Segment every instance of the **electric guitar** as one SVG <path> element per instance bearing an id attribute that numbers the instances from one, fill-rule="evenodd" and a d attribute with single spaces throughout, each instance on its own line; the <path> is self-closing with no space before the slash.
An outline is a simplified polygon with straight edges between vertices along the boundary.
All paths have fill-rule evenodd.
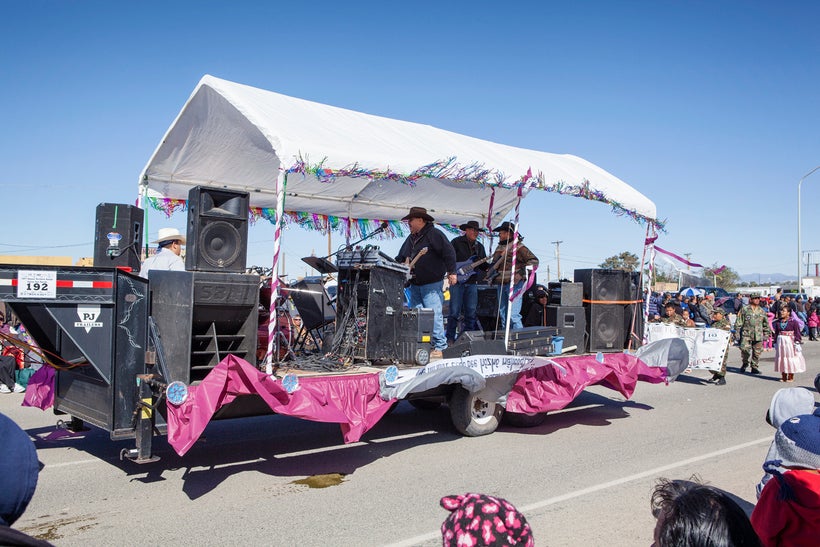
<path id="1" fill-rule="evenodd" d="M 428 252 L 428 247 L 424 247 L 418 251 L 418 252 L 412 259 L 405 262 L 409 269 L 406 275 L 406 280 L 405 287 L 409 286 L 411 281 L 414 277 L 413 268 L 417 261 Z"/>
<path id="2" fill-rule="evenodd" d="M 492 257 L 486 257 L 474 262 L 470 259 L 456 264 L 456 269 L 457 283 L 460 285 L 478 273 L 475 268 L 489 261 Z"/>
<path id="3" fill-rule="evenodd" d="M 501 274 L 500 268 L 506 257 L 506 251 L 501 256 L 491 267 L 487 272 L 484 279 L 485 283 L 490 284 L 495 278 Z"/>

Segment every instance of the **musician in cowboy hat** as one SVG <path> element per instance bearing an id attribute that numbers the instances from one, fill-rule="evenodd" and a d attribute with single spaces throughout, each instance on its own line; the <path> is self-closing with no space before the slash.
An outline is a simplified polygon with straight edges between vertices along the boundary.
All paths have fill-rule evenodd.
<path id="1" fill-rule="evenodd" d="M 528 248 L 521 243 L 523 237 L 519 236 L 517 241 L 512 241 L 516 228 L 514 223 L 506 221 L 493 230 L 499 234 L 498 245 L 493 255 L 492 264 L 500 263 L 495 268 L 498 274 L 491 282 L 499 286 L 499 313 L 502 325 L 506 323 L 506 315 L 509 306 L 511 327 L 519 329 L 523 327 L 521 315 L 522 297 L 527 280 L 532 271 L 538 267 L 539 260 Z M 513 282 L 513 294 L 518 294 L 510 304 L 509 300 L 509 294 L 511 277 Z M 512 259 L 514 245 L 516 258 L 515 271 L 512 271 Z"/>
<path id="2" fill-rule="evenodd" d="M 484 231 L 476 220 L 470 220 L 458 227 L 465 233 L 450 241 L 456 253 L 457 273 L 458 283 L 450 286 L 449 312 L 446 329 L 448 345 L 456 339 L 456 332 L 459 322 L 459 316 L 463 314 L 463 327 L 460 332 L 476 330 L 480 329 L 477 318 L 478 294 L 477 284 L 482 277 L 481 271 L 486 271 L 489 267 L 486 263 L 487 254 L 484 247 L 477 239 L 479 234 Z"/>
<path id="3" fill-rule="evenodd" d="M 185 271 L 185 265 L 183 259 L 180 257 L 182 246 L 186 244 L 186 238 L 177 228 L 161 228 L 158 235 L 158 239 L 152 242 L 158 246 L 156 254 L 145 259 L 140 270 L 140 276 L 146 278 L 149 270 L 164 270 Z"/>
<path id="4" fill-rule="evenodd" d="M 456 284 L 456 256 L 452 245 L 443 233 L 433 226 L 434 219 L 423 207 L 411 207 L 410 212 L 401 219 L 408 222 L 411 233 L 404 242 L 396 258 L 398 262 L 415 261 L 409 287 L 409 306 L 417 308 L 431 308 L 434 312 L 434 323 L 431 339 L 432 350 L 430 354 L 431 360 L 442 359 L 442 350 L 447 347 L 442 308 L 444 300 L 443 291 L 443 279 L 446 275 L 451 286 Z"/>

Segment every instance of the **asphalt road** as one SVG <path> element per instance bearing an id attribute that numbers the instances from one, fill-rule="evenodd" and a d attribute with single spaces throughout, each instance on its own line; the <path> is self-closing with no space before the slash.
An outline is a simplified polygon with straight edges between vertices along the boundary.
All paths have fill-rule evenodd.
<path id="1" fill-rule="evenodd" d="M 706 385 L 707 371 L 696 371 L 667 386 L 639 383 L 631 401 L 601 386 L 588 389 L 568 409 L 551 414 L 543 425 L 529 429 L 501 428 L 492 435 L 467 439 L 453 432 L 446 407 L 433 411 L 420 411 L 403 402 L 358 443 L 344 446 L 338 426 L 273 416 L 210 423 L 203 439 L 182 459 L 161 438 L 155 443 L 160 462 L 142 465 L 118 459 L 121 449 L 133 447 L 133 441 L 111 441 L 105 432 L 95 429 L 76 437 L 55 438 L 56 415 L 20 406 L 21 394 L 0 395 L 0 411 L 10 416 L 35 438 L 42 469 L 36 494 L 16 528 L 59 545 L 257 544 L 262 545 L 440 545 L 439 526 L 447 514 L 437 502 L 444 495 L 471 492 L 490 493 L 510 500 L 529 518 L 538 546 L 585 545 L 631 546 L 651 543 L 654 524 L 649 508 L 649 495 L 658 477 L 687 478 L 693 476 L 734 493 L 751 512 L 763 460 L 774 432 L 763 420 L 773 392 L 783 387 L 772 371 L 772 352 L 764 354 L 762 377 L 738 374 L 739 350 L 731 348 L 727 386 Z M 793 385 L 810 387 L 820 367 L 820 342 L 806 342 L 807 371 Z"/>

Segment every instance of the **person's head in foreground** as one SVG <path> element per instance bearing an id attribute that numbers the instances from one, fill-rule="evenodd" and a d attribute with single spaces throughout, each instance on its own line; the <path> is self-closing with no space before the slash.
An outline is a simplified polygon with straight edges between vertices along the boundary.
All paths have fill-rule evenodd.
<path id="1" fill-rule="evenodd" d="M 652 511 L 657 520 L 654 535 L 654 547 L 720 547 L 761 546 L 760 542 L 746 514 L 741 507 L 720 489 L 687 480 L 677 480 L 659 479 L 651 498 Z"/>
<path id="2" fill-rule="evenodd" d="M 5 415 L 0 414 L 0 438 L 2 442 L 3 456 L 0 460 L 0 525 L 10 526 L 22 515 L 33 495 L 36 487 L 39 471 L 39 465 L 35 447 L 28 435 L 14 422 Z"/>
<path id="3" fill-rule="evenodd" d="M 441 525 L 443 546 L 524 546 L 531 547 L 535 545 L 531 529 L 524 516 L 511 504 L 504 499 L 482 494 L 468 493 L 463 495 L 444 496 L 440 501 L 440 505 L 451 512 Z"/>

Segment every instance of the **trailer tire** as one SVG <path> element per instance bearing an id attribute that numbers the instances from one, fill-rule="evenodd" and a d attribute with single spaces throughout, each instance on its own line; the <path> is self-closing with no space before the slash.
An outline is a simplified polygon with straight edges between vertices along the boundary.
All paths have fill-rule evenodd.
<path id="1" fill-rule="evenodd" d="M 512 427 L 521 428 L 526 428 L 535 427 L 543 424 L 548 414 L 544 412 L 530 414 L 505 411 L 504 416 L 504 422 Z"/>
<path id="2" fill-rule="evenodd" d="M 473 437 L 491 434 L 497 429 L 504 412 L 504 407 L 495 403 L 484 401 L 463 387 L 459 386 L 452 393 L 449 403 L 451 419 L 456 430 L 463 435 Z"/>

